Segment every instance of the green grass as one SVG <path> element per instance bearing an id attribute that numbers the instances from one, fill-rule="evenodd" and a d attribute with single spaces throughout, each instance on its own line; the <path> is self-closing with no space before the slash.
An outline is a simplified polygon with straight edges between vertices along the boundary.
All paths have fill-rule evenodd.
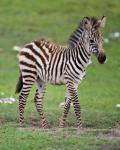
<path id="1" fill-rule="evenodd" d="M 32 150 L 30 149 L 39 150 L 37 149 L 46 150 L 87 150 L 108 149 L 110 150 L 119 149 L 120 145 L 120 136 L 110 135 L 113 136 L 112 140 L 109 138 L 105 138 L 110 134 L 111 129 L 120 127 L 120 109 L 116 108 L 115 105 L 120 102 L 120 50 L 119 52 L 120 46 L 119 41 L 110 41 L 110 43 L 104 45 L 107 54 L 108 62 L 104 65 L 99 65 L 96 59 L 93 56 L 93 61 L 92 65 L 88 67 L 86 79 L 81 83 L 78 90 L 82 111 L 82 120 L 87 129 L 89 128 L 89 133 L 86 129 L 81 135 L 77 135 L 75 130 L 71 128 L 76 126 L 76 121 L 73 109 L 72 107 L 67 122 L 67 127 L 64 131 L 55 132 L 51 131 L 47 132 L 33 130 L 31 129 L 24 131 L 19 130 L 18 117 L 18 101 L 13 104 L 0 104 L 0 150 Z M 105 37 L 108 37 L 110 32 L 119 31 L 120 24 L 119 20 L 120 14 L 119 6 L 120 4 L 119 0 L 112 1 L 108 0 L 100 1 L 102 0 L 88 0 L 90 1 L 82 0 L 59 0 L 61 1 L 47 0 L 36 1 L 30 0 L 23 1 L 17 0 L 1 0 L 0 3 L 0 72 L 0 98 L 13 96 L 18 100 L 18 95 L 14 94 L 16 82 L 18 78 L 19 70 L 17 56 L 16 58 L 17 53 L 12 50 L 13 45 L 17 45 L 21 46 L 33 40 L 42 38 L 51 39 L 56 42 L 66 45 L 69 36 L 77 25 L 82 17 L 87 16 L 95 16 L 100 17 L 103 15 L 107 16 L 107 24 L 104 30 Z M 64 100 L 65 90 L 65 86 L 55 86 L 49 85 L 46 92 L 44 106 L 45 113 L 50 127 L 58 127 L 60 117 L 62 113 L 63 109 L 59 107 L 59 103 Z M 36 128 L 39 127 L 39 118 L 34 106 L 33 100 L 35 89 L 34 86 L 28 99 L 25 112 L 26 120 L 25 127 L 30 127 L 34 125 Z M 109 134 L 103 133 L 105 129 Z M 97 133 L 92 129 L 96 129 Z M 4 95 L 1 94 L 3 91 Z"/>

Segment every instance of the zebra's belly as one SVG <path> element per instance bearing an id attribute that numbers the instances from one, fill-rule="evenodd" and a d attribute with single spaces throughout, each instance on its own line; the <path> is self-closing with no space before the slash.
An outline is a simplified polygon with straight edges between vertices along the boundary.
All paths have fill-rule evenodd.
<path id="1" fill-rule="evenodd" d="M 64 85 L 65 83 L 64 74 L 60 76 L 58 73 L 57 75 L 53 74 L 51 76 L 51 74 L 47 72 L 43 72 L 42 76 L 40 70 L 38 73 L 39 78 L 46 83 L 48 83 L 56 85 Z"/>
<path id="2" fill-rule="evenodd" d="M 53 79 L 52 79 L 48 81 L 50 84 L 59 85 L 64 85 L 65 83 L 64 76 L 60 76 L 60 77 Z"/>

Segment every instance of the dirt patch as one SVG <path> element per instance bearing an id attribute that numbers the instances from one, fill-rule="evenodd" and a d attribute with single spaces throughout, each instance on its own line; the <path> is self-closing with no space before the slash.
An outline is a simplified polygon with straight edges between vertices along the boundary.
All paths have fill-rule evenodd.
<path id="1" fill-rule="evenodd" d="M 120 146 L 116 144 L 105 144 L 101 146 L 100 146 L 99 150 L 120 150 Z"/>
<path id="2" fill-rule="evenodd" d="M 116 139 L 120 140 L 120 129 L 112 129 L 110 130 L 109 130 L 105 132 L 99 132 L 97 136 L 99 138 L 109 140 L 118 140 Z"/>
<path id="3" fill-rule="evenodd" d="M 120 127 L 117 128 L 111 129 L 88 129 L 86 130 L 86 134 L 90 134 L 88 133 L 95 135 L 97 139 L 100 139 L 108 141 L 108 143 L 100 145 L 98 146 L 97 144 L 98 150 L 120 150 Z"/>
<path id="4" fill-rule="evenodd" d="M 69 131 L 71 134 L 71 132 L 75 134 L 74 135 L 90 134 L 91 136 L 91 134 L 95 136 L 96 136 L 97 139 L 110 140 L 108 141 L 113 140 L 111 141 L 116 140 L 120 140 L 120 128 L 110 129 L 94 129 L 88 128 L 90 129 L 86 128 L 81 129 L 70 127 L 72 128 L 59 128 L 57 127 L 44 129 L 40 127 L 36 126 L 33 126 L 33 125 L 29 127 L 21 127 L 17 129 L 20 131 L 32 131 L 47 132 L 58 132 L 63 131 L 67 133 L 68 135 Z"/>
<path id="5" fill-rule="evenodd" d="M 36 127 L 21 127 L 17 129 L 20 131 L 24 131 L 22 132 L 27 131 L 34 131 L 47 132 L 53 132 L 58 131 L 58 128 L 47 128 L 47 129 Z"/>
<path id="6" fill-rule="evenodd" d="M 120 140 L 120 128 L 115 128 L 113 129 L 86 129 L 84 133 L 87 134 L 94 134 L 92 135 L 96 136 L 97 139 L 110 140 L 108 141 L 112 140 L 110 141 L 116 140 Z"/>

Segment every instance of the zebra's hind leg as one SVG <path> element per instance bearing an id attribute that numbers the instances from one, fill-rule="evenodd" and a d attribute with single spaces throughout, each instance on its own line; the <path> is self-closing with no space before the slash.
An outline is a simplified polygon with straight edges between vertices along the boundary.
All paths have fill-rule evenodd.
<path id="1" fill-rule="evenodd" d="M 43 101 L 45 90 L 45 84 L 42 82 L 38 80 L 37 82 L 37 86 L 38 90 L 37 88 L 34 100 L 37 111 L 39 113 L 40 117 L 41 124 L 42 128 L 47 128 L 47 124 L 43 110 Z"/>
<path id="2" fill-rule="evenodd" d="M 19 97 L 19 120 L 21 126 L 24 122 L 24 110 L 26 103 L 27 98 L 29 94 L 31 88 L 34 82 L 31 81 L 29 84 L 29 82 L 25 82 L 23 83 L 23 87 Z"/>

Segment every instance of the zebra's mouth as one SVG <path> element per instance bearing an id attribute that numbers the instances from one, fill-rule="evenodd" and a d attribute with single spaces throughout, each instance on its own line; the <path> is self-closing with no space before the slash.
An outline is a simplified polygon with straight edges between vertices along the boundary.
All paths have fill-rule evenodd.
<path id="1" fill-rule="evenodd" d="M 103 53 L 99 53 L 98 58 L 97 56 L 98 61 L 100 64 L 104 64 L 106 61 L 106 55 Z"/>

